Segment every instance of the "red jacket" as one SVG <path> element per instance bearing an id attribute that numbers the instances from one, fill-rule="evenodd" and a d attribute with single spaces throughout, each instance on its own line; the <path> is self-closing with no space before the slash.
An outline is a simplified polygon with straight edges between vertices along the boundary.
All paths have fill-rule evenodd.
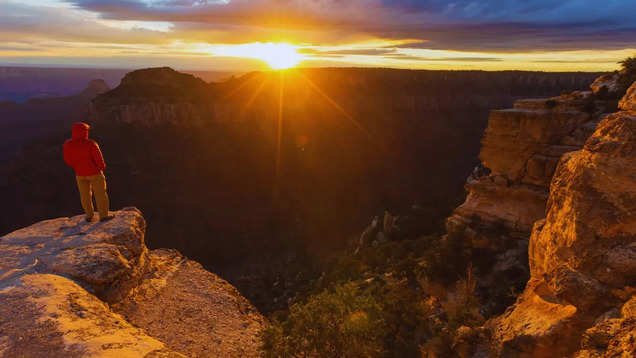
<path id="1" fill-rule="evenodd" d="M 98 145 L 95 141 L 88 139 L 90 125 L 79 121 L 72 126 L 72 138 L 66 141 L 63 146 L 64 162 L 74 169 L 77 176 L 90 176 L 98 174 L 107 167 L 106 166 L 102 154 Z"/>

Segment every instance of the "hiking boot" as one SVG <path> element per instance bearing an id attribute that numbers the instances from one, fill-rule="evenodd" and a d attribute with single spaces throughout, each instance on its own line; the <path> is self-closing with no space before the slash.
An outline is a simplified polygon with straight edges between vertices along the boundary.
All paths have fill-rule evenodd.
<path id="1" fill-rule="evenodd" d="M 113 215 L 108 215 L 108 216 L 101 218 L 100 217 L 100 222 L 104 222 L 109 221 L 113 219 L 114 219 L 115 216 Z"/>

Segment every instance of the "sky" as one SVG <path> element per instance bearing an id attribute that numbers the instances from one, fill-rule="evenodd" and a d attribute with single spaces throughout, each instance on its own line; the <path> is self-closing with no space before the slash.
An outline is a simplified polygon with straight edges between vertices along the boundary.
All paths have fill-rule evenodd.
<path id="1" fill-rule="evenodd" d="M 619 60 L 636 54 L 636 0 L 449 0 L 80 0 L 0 0 L 0 65 L 40 65 L 66 67 L 131 68 L 166 66 L 187 70 L 246 71 L 280 67 L 361 66 L 422 69 L 542 70 L 547 71 L 605 71 L 617 69 Z"/>

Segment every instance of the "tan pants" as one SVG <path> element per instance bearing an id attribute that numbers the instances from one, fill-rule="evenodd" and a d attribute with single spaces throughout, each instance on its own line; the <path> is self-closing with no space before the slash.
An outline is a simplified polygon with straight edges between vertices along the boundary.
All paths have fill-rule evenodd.
<path id="1" fill-rule="evenodd" d="M 76 178 L 82 206 L 85 212 L 87 219 L 92 219 L 94 212 L 92 197 L 92 192 L 94 194 L 100 218 L 104 218 L 108 216 L 109 210 L 109 199 L 106 190 L 106 181 L 103 173 L 91 176 L 76 176 Z"/>

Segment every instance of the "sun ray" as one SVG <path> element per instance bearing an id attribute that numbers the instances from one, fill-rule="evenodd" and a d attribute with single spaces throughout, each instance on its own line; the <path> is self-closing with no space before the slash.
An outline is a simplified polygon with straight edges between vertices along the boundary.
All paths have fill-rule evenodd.
<path id="1" fill-rule="evenodd" d="M 345 116 L 349 122 L 355 126 L 358 129 L 364 133 L 370 138 L 372 138 L 371 133 L 365 128 L 351 115 L 340 105 L 321 89 L 312 81 L 308 77 L 301 73 L 298 74 L 309 84 L 311 88 L 330 104 L 339 112 Z"/>
<path id="2" fill-rule="evenodd" d="M 263 90 L 267 82 L 269 82 L 269 78 L 265 77 L 267 78 L 264 78 L 256 89 L 245 103 L 243 107 L 241 109 L 239 117 L 242 118 L 258 96 Z"/>
<path id="3" fill-rule="evenodd" d="M 228 93 L 223 97 L 223 100 L 226 100 L 230 98 L 236 94 L 242 89 L 247 86 L 250 82 L 254 80 L 256 76 L 253 76 L 248 79 L 244 81 L 238 86 L 234 88 Z"/>
<path id="4" fill-rule="evenodd" d="M 275 180 L 274 197 L 277 201 L 279 194 L 279 186 L 281 174 L 282 137 L 283 113 L 284 94 L 285 84 L 285 72 L 281 71 L 279 74 L 279 90 L 278 103 L 277 138 L 276 156 L 275 169 Z"/>

